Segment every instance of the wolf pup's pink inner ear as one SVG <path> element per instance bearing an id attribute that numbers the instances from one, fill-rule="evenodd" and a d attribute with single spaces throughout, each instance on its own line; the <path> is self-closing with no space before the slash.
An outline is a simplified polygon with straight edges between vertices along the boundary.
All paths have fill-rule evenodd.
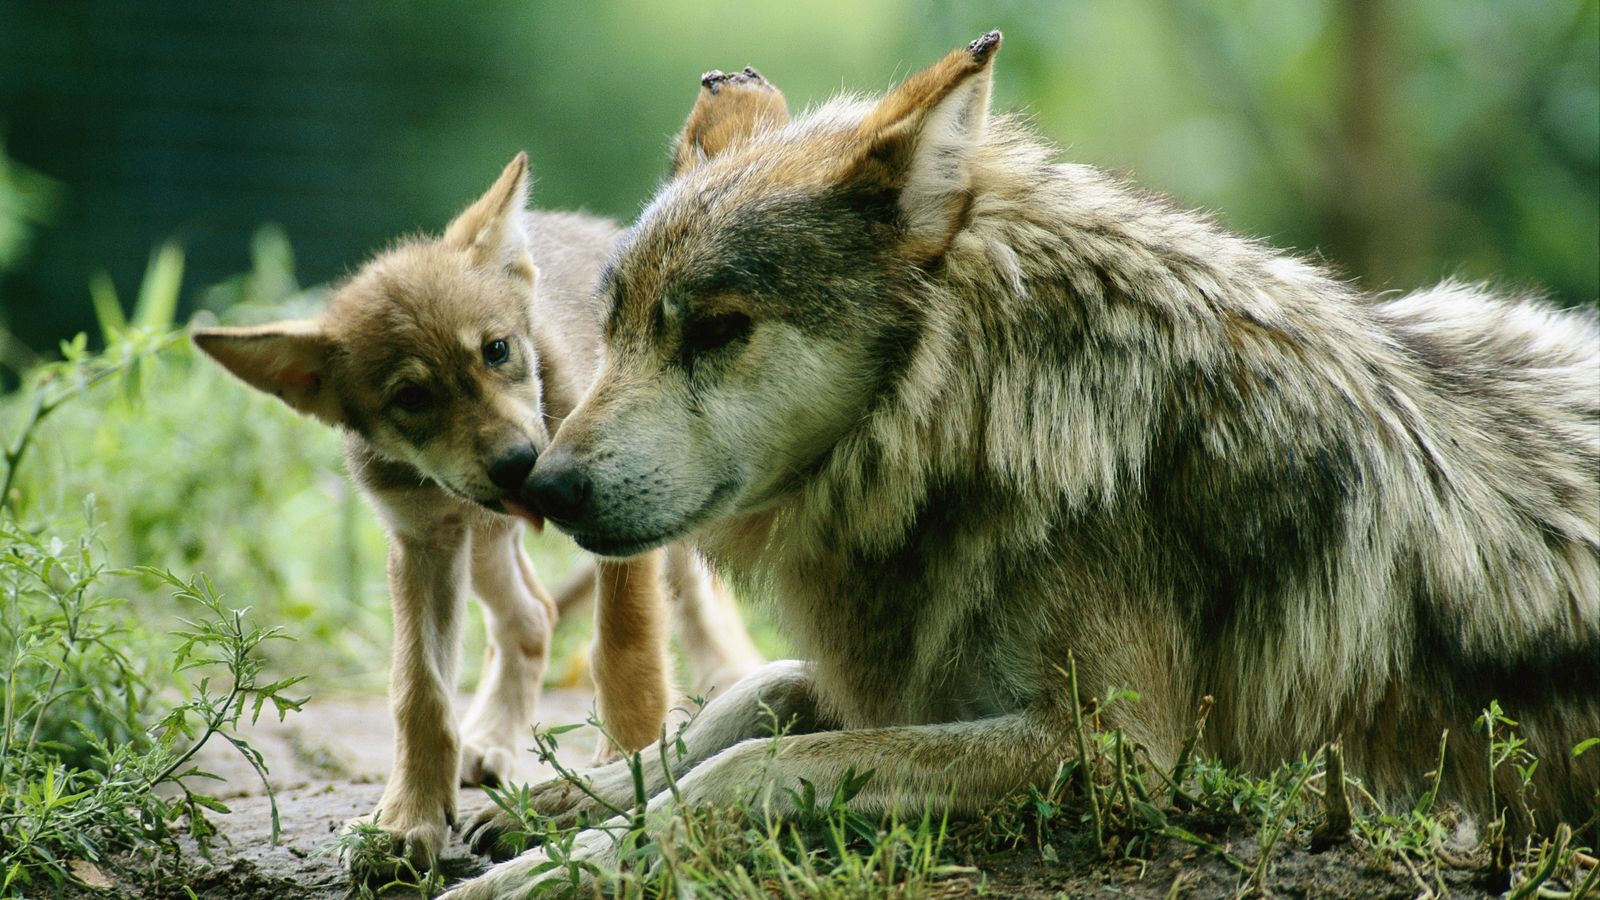
<path id="1" fill-rule="evenodd" d="M 672 156 L 672 175 L 680 175 L 697 167 L 707 160 L 748 139 L 760 129 L 779 127 L 789 122 L 789 114 L 783 93 L 763 78 L 754 68 L 746 67 L 740 72 L 728 74 L 715 70 L 702 75 L 700 92 L 683 130 L 676 140 Z"/>
<path id="2" fill-rule="evenodd" d="M 447 226 L 444 236 L 445 244 L 468 252 L 479 265 L 500 268 L 531 281 L 537 276 L 530 253 L 524 213 L 527 205 L 529 188 L 528 161 L 526 152 L 518 152 L 491 187 Z"/>
<path id="3" fill-rule="evenodd" d="M 886 187 L 896 192 L 906 255 L 922 262 L 940 256 L 962 224 L 971 198 L 973 157 L 985 134 L 993 72 L 993 62 L 1001 42 L 1001 33 L 993 30 L 913 76 L 889 93 L 860 124 L 861 151 L 847 170 L 846 177 L 865 182 L 874 189 Z"/>
<path id="4" fill-rule="evenodd" d="M 254 388 L 278 397 L 297 411 L 333 425 L 341 424 L 344 418 L 338 398 L 328 383 L 328 365 L 334 343 L 315 322 L 295 321 L 249 328 L 215 328 L 197 330 L 192 336 L 194 343 L 231 373 Z"/>

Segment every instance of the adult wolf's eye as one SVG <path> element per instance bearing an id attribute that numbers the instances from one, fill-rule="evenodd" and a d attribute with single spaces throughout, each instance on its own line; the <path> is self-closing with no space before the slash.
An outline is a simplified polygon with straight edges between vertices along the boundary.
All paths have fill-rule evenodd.
<path id="1" fill-rule="evenodd" d="M 752 325 L 750 318 L 746 314 L 734 312 L 697 319 L 688 323 L 683 333 L 683 346 L 686 359 L 696 354 L 721 348 L 747 335 Z"/>
<path id="2" fill-rule="evenodd" d="M 427 406 L 431 398 L 427 390 L 418 384 L 408 382 L 396 390 L 391 397 L 392 405 L 406 412 L 418 412 Z"/>
<path id="3" fill-rule="evenodd" d="M 491 367 L 501 365 L 510 358 L 510 348 L 507 339 L 495 339 L 484 344 L 482 352 L 485 363 Z"/>

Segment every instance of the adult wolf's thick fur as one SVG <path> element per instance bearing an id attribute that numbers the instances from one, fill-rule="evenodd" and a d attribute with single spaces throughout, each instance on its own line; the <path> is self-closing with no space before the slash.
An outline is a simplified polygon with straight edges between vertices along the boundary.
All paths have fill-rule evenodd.
<path id="1" fill-rule="evenodd" d="M 1568 752 L 1600 729 L 1600 337 L 1594 317 L 1455 283 L 1384 300 L 1085 166 L 1066 165 L 1017 118 L 986 116 L 995 33 L 918 74 L 879 102 L 844 97 L 794 122 L 766 121 L 670 182 L 643 214 L 602 282 L 609 352 L 592 391 L 559 432 L 529 479 L 529 496 L 582 544 L 599 552 L 632 553 L 693 532 L 723 574 L 771 601 L 808 663 L 774 664 L 710 705 L 692 728 L 677 788 L 687 801 L 726 800 L 742 785 L 761 781 L 776 805 L 804 778 L 826 791 L 848 768 L 875 773 L 854 807 L 977 811 L 1010 789 L 1047 777 L 1068 746 L 1067 652 L 1090 690 L 1129 684 L 1144 697 L 1106 716 L 1170 764 L 1204 694 L 1216 697 L 1203 749 L 1229 764 L 1259 771 L 1341 738 L 1350 770 L 1383 800 L 1415 797 L 1449 728 L 1444 795 L 1490 813 L 1485 738 L 1472 721 L 1492 698 L 1503 703 L 1541 760 L 1525 819 L 1593 822 L 1600 755 Z M 462 893 L 509 896 L 538 857 L 511 862 Z M 545 809 L 570 819 L 593 803 L 556 783 L 537 790 Z M 796 721 L 769 761 L 758 700 Z M 626 806 L 628 773 L 614 766 L 591 773 L 598 794 Z M 500 827 L 489 815 L 473 824 L 481 847 Z M 606 838 L 589 833 L 579 847 L 604 859 Z M 1515 806 L 1508 771 L 1498 798 Z"/>

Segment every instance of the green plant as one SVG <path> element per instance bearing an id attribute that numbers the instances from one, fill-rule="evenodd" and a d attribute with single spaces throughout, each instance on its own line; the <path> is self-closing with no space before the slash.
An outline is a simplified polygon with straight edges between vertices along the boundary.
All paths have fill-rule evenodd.
<path id="1" fill-rule="evenodd" d="M 262 755 L 237 734 L 242 721 L 254 722 L 269 702 L 280 718 L 304 702 L 286 692 L 302 679 L 266 677 L 262 647 L 285 637 L 279 629 L 254 627 L 246 609 L 228 609 L 208 577 L 181 578 L 165 568 L 108 569 L 97 498 L 84 490 L 75 522 L 57 512 L 47 524 L 25 524 L 18 512 L 33 509 L 36 491 L 22 491 L 19 473 L 58 413 L 72 414 L 102 383 L 121 382 L 121 402 L 136 404 L 146 364 L 171 350 L 181 337 L 169 331 L 183 264 L 180 252 L 169 246 L 157 252 L 131 322 L 122 319 L 115 297 L 102 288 L 99 305 L 107 347 L 95 355 L 82 335 L 62 347 L 62 360 L 29 372 L 23 391 L 6 404 L 26 410 L 4 448 L 5 480 L 0 485 L 0 656 L 5 673 L 0 702 L 0 896 L 35 891 L 47 883 L 58 887 L 105 866 L 132 870 L 142 865 L 177 864 L 177 835 L 187 832 L 205 853 L 216 830 L 207 815 L 228 808 L 197 785 L 217 777 L 193 765 L 198 750 L 218 738 L 231 745 L 262 778 L 272 808 L 273 840 L 277 835 L 276 806 Z M 112 585 L 165 586 L 180 605 L 198 611 L 166 639 L 150 631 L 130 595 L 112 591 Z"/>
<path id="2" fill-rule="evenodd" d="M 1498 702 L 1491 700 L 1489 705 L 1481 714 L 1474 727 L 1484 731 L 1488 740 L 1487 762 L 1490 805 L 1497 817 L 1491 825 L 1491 830 L 1496 832 L 1505 830 L 1507 810 L 1500 805 L 1506 798 L 1499 797 L 1497 789 L 1501 770 L 1509 766 L 1515 780 L 1515 805 L 1510 809 L 1522 818 L 1530 831 L 1536 829 L 1538 824 L 1529 810 L 1527 795 L 1533 788 L 1533 776 L 1540 763 L 1527 748 L 1525 739 L 1519 734 L 1517 722 L 1507 716 Z"/>
<path id="3" fill-rule="evenodd" d="M 94 352 L 87 334 L 62 344 L 61 359 L 28 370 L 18 391 L 0 400 L 0 506 L 15 516 L 54 523 L 65 532 L 85 525 L 78 517 L 84 495 L 99 496 L 100 533 L 112 558 L 183 570 L 200 570 L 252 597 L 262 618 L 290 626 L 308 642 L 297 655 L 314 654 L 330 677 L 354 675 L 376 680 L 384 630 L 381 530 L 341 471 L 337 434 L 299 418 L 273 399 L 244 390 L 216 367 L 201 361 L 173 321 L 182 284 L 183 252 L 171 243 L 155 248 L 130 313 L 103 274 L 90 283 L 104 347 Z M 256 269 L 229 282 L 231 291 L 254 302 L 300 303 L 308 299 L 286 272 L 293 259 L 270 232 L 257 240 Z M 144 612 L 162 611 L 169 605 L 159 580 L 147 574 L 129 588 L 129 600 Z"/>
<path id="4" fill-rule="evenodd" d="M 227 742 L 266 780 L 266 762 L 236 731 L 242 720 L 254 721 L 269 702 L 280 717 L 304 702 L 284 693 L 301 679 L 263 679 L 259 646 L 284 635 L 252 626 L 245 612 L 225 609 L 213 586 L 204 577 L 186 580 L 165 571 L 150 573 L 176 589 L 176 599 L 203 614 L 183 621 L 171 653 L 132 616 L 127 599 L 109 591 L 109 582 L 134 573 L 107 569 L 98 553 L 92 528 L 68 540 L 0 514 L 0 656 L 7 664 L 0 723 L 0 895 L 8 896 L 74 880 L 82 865 L 128 869 L 175 859 L 179 831 L 190 833 L 204 851 L 215 831 L 206 813 L 229 810 L 195 784 L 215 777 L 191 764 L 198 750 L 216 737 Z M 157 699 L 175 688 L 181 698 L 166 706 Z M 93 522 L 93 498 L 85 517 Z"/>
<path id="5" fill-rule="evenodd" d="M 43 174 L 11 159 L 0 141 L 0 271 L 11 269 L 25 251 L 34 229 L 51 219 L 59 198 L 59 185 Z"/>

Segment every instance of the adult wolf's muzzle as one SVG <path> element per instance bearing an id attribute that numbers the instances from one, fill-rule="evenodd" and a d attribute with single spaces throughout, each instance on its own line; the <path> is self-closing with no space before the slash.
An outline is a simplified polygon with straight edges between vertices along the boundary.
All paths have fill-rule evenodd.
<path id="1" fill-rule="evenodd" d="M 592 482 L 588 473 L 575 456 L 562 447 L 545 454 L 529 472 L 523 486 L 523 495 L 535 510 L 551 521 L 563 526 L 570 525 L 581 528 L 585 523 L 592 493 Z"/>

